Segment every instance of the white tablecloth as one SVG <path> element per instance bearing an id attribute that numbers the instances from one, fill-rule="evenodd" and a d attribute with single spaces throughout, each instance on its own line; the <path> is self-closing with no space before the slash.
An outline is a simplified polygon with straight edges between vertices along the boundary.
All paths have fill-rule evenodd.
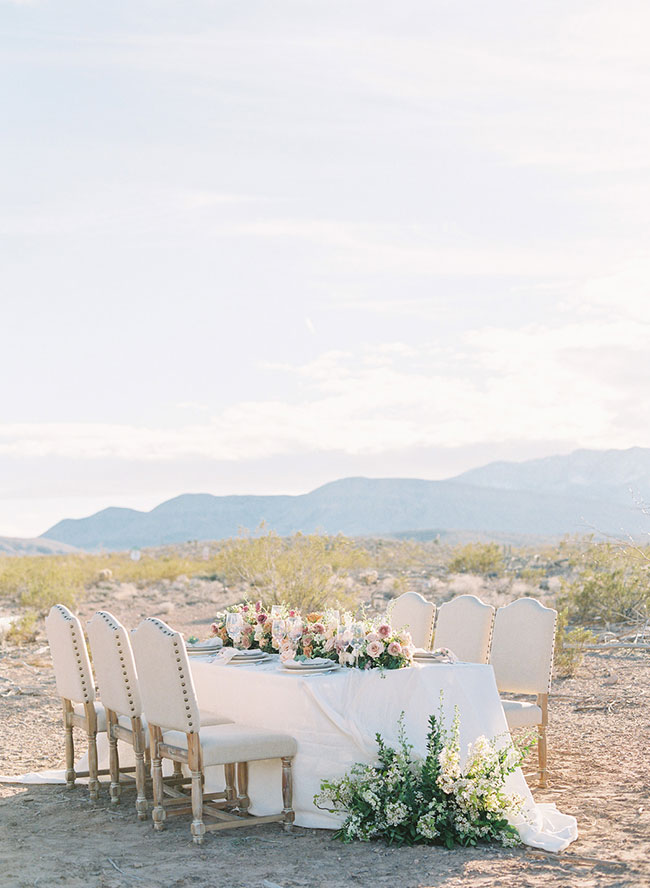
<path id="1" fill-rule="evenodd" d="M 396 745 L 399 714 L 404 711 L 406 734 L 416 752 L 424 754 L 429 714 L 437 713 L 442 690 L 444 718 L 450 725 L 457 705 L 460 713 L 461 751 L 480 735 L 507 738 L 507 725 L 491 666 L 472 664 L 433 664 L 387 672 L 346 669 L 319 675 L 291 674 L 274 661 L 258 665 L 224 665 L 201 658 L 192 658 L 192 671 L 200 708 L 232 719 L 238 723 L 290 733 L 299 743 L 294 763 L 294 804 L 297 825 L 308 827 L 337 828 L 342 818 L 317 809 L 312 802 L 323 778 L 339 778 L 356 762 L 373 762 L 376 758 L 375 734 L 379 732 L 389 744 Z M 525 817 L 516 823 L 525 844 L 553 851 L 561 851 L 577 837 L 576 818 L 560 813 L 554 805 L 535 803 L 520 769 L 509 777 L 508 789 L 526 798 Z M 263 814 L 277 812 L 282 808 L 279 762 L 256 762 L 250 764 L 251 813 Z M 223 787 L 222 769 L 207 769 L 206 780 L 208 788 Z"/>

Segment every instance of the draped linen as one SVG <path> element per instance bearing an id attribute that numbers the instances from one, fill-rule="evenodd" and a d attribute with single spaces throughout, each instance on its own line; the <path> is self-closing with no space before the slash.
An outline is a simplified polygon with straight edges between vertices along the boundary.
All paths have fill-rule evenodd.
<path id="1" fill-rule="evenodd" d="M 323 778 L 339 778 L 357 762 L 372 763 L 376 758 L 375 734 L 379 732 L 390 745 L 396 744 L 398 719 L 403 711 L 406 735 L 417 753 L 424 755 L 429 714 L 438 712 L 442 692 L 444 720 L 450 725 L 456 705 L 459 709 L 461 754 L 480 734 L 507 743 L 508 729 L 491 665 L 434 663 L 393 671 L 343 669 L 329 674 L 311 675 L 288 674 L 275 660 L 264 664 L 223 668 L 199 656 L 190 663 L 200 707 L 245 725 L 285 731 L 297 739 L 298 751 L 294 761 L 294 804 L 297 826 L 336 829 L 343 818 L 315 808 L 313 800 Z M 560 813 L 554 804 L 535 804 L 520 768 L 508 778 L 507 789 L 525 798 L 525 812 L 514 821 L 524 844 L 554 852 L 561 851 L 577 838 L 576 817 Z M 281 803 L 276 762 L 255 762 L 250 765 L 249 791 L 252 814 L 273 813 Z M 207 768 L 206 781 L 220 787 L 223 776 Z"/>

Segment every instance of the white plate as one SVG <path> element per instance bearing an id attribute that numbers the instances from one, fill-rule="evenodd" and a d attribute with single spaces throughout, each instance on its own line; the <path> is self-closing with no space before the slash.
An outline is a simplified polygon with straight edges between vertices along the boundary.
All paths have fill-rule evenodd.
<path id="1" fill-rule="evenodd" d="M 305 668 L 309 669 L 320 668 L 326 668 L 336 664 L 336 662 L 327 658 L 311 658 L 313 659 L 301 660 L 298 659 L 286 661 L 284 665 L 288 668 Z"/>
<path id="2" fill-rule="evenodd" d="M 299 665 L 290 665 L 295 661 L 289 661 L 286 663 L 281 663 L 282 668 L 290 672 L 305 674 L 314 674 L 330 672 L 338 670 L 341 668 L 340 664 L 330 660 L 331 665 L 325 666 L 321 665 L 319 666 L 307 667 L 301 664 Z"/>

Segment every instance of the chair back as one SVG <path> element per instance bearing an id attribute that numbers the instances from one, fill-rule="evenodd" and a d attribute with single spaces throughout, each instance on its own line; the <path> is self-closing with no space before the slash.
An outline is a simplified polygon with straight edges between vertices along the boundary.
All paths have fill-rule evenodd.
<path id="1" fill-rule="evenodd" d="M 557 612 L 532 598 L 521 598 L 503 607 L 498 608 L 495 617 L 490 662 L 494 669 L 498 691 L 526 694 L 549 693 L 553 660 L 555 631 Z"/>
<path id="2" fill-rule="evenodd" d="M 141 622 L 132 635 L 132 643 L 144 713 L 150 724 L 191 734 L 199 732 L 200 726 L 199 708 L 185 645 L 182 635 L 157 618 L 149 618 Z"/>
<path id="3" fill-rule="evenodd" d="M 387 612 L 387 617 L 391 625 L 396 629 L 406 628 L 411 635 L 415 647 L 419 648 L 430 649 L 431 645 L 436 608 L 435 604 L 426 600 L 423 596 L 415 592 L 406 592 L 393 601 Z"/>
<path id="4" fill-rule="evenodd" d="M 97 684 L 102 702 L 106 708 L 119 714 L 133 718 L 142 716 L 142 706 L 135 663 L 128 633 L 124 626 L 108 612 L 98 611 L 87 624 L 87 631 L 92 654 Z"/>
<path id="5" fill-rule="evenodd" d="M 473 595 L 462 595 L 441 605 L 438 610 L 434 639 L 434 648 L 444 647 L 452 651 L 460 661 L 486 664 L 488 661 L 495 610 L 492 606 L 485 604 Z"/>
<path id="6" fill-rule="evenodd" d="M 68 608 L 61 604 L 55 604 L 51 609 L 45 621 L 47 635 L 53 662 L 57 691 L 61 697 L 79 703 L 92 703 L 95 699 L 94 680 L 83 631 L 80 621 Z"/>

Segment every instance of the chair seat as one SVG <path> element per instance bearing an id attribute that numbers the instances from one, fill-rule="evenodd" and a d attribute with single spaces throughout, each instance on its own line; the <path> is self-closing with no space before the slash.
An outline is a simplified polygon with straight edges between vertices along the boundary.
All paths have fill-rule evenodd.
<path id="1" fill-rule="evenodd" d="M 294 756 L 297 750 L 297 744 L 294 738 L 288 735 L 230 723 L 218 725 L 202 727 L 199 733 L 204 765 L 208 766 Z M 172 730 L 163 733 L 163 743 L 183 749 L 187 749 L 187 736 L 184 732 Z"/>
<path id="2" fill-rule="evenodd" d="M 531 702 L 523 701 L 505 700 L 501 700 L 506 717 L 509 729 L 530 726 L 541 725 L 543 716 L 542 709 L 537 705 Z"/>
<path id="3" fill-rule="evenodd" d="M 97 721 L 97 732 L 100 733 L 106 732 L 107 728 L 107 723 L 106 712 L 103 705 L 95 700 L 93 704 L 95 709 Z M 85 717 L 85 711 L 84 704 L 80 703 L 74 703 L 73 708 L 74 714 L 81 717 Z"/>

